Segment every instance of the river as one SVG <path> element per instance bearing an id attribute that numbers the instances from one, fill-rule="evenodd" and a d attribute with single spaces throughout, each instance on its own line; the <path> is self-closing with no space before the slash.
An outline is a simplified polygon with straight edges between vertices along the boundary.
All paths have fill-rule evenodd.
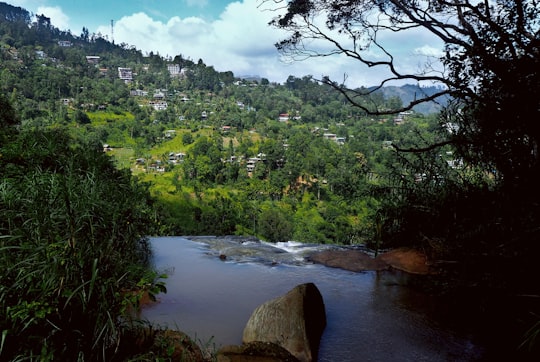
<path id="1" fill-rule="evenodd" d="M 319 361 L 469 361 L 482 359 L 484 348 L 466 329 L 449 327 L 446 312 L 449 308 L 433 297 L 402 285 L 403 279 L 409 277 L 405 273 L 385 271 L 355 273 L 305 262 L 304 257 L 313 251 L 327 246 L 284 243 L 276 246 L 255 241 L 241 242 L 234 238 L 195 238 L 191 240 L 181 237 L 152 238 L 155 266 L 169 275 L 166 280 L 168 292 L 158 296 L 159 302 L 143 310 L 143 317 L 160 326 L 182 330 L 202 344 L 215 349 L 228 344 L 240 344 L 244 326 L 255 308 L 266 301 L 282 295 L 300 283 L 313 282 L 319 288 L 324 300 L 327 316 L 327 326 L 323 334 L 319 354 Z M 226 260 L 220 260 L 219 255 L 227 255 Z"/>

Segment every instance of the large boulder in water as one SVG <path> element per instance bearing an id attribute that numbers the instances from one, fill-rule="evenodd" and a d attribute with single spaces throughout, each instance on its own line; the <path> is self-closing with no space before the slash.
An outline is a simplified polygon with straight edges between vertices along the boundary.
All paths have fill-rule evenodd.
<path id="1" fill-rule="evenodd" d="M 305 362 L 317 360 L 320 339 L 326 325 L 326 316 L 324 303 L 321 293 L 313 283 L 305 283 L 297 286 L 283 296 L 269 301 L 256 308 L 247 323 L 243 333 L 243 343 L 257 342 L 268 342 L 276 344 L 287 350 L 300 361 Z"/>

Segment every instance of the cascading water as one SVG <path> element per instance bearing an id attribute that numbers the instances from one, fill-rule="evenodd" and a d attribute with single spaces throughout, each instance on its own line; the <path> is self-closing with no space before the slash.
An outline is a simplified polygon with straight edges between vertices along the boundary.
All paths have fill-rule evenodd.
<path id="1" fill-rule="evenodd" d="M 143 317 L 158 325 L 182 330 L 203 344 L 209 343 L 217 348 L 223 345 L 241 343 L 243 329 L 253 310 L 260 304 L 284 294 L 298 284 L 309 282 L 315 283 L 323 295 L 328 323 L 321 340 L 319 361 L 467 361 L 480 359 L 484 349 L 468 335 L 447 328 L 438 321 L 437 316 L 440 312 L 433 298 L 403 286 L 402 281 L 407 275 L 397 272 L 370 272 L 356 273 L 308 263 L 305 259 L 310 253 L 330 246 L 293 243 L 269 244 L 254 239 L 202 237 L 188 239 L 180 237 L 152 238 L 156 268 L 168 272 L 167 293 L 159 296 L 160 302 L 143 310 Z"/>

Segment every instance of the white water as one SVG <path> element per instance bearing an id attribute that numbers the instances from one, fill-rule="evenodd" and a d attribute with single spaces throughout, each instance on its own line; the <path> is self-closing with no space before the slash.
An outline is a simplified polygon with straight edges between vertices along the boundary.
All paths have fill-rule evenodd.
<path id="1" fill-rule="evenodd" d="M 159 296 L 160 303 L 145 309 L 142 316 L 157 324 L 179 329 L 205 344 L 209 342 L 217 348 L 227 344 L 240 344 L 244 326 L 255 308 L 268 300 L 284 294 L 298 284 L 312 281 L 319 289 L 324 299 L 328 323 L 322 338 L 318 361 L 468 361 L 478 359 L 484 350 L 469 337 L 448 329 L 431 317 L 439 313 L 433 300 L 427 296 L 399 285 L 403 275 L 399 273 L 377 272 L 355 273 L 302 262 L 303 256 L 318 246 L 304 246 L 293 243 L 280 244 L 276 247 L 255 242 L 242 243 L 211 239 L 194 242 L 181 237 L 152 238 L 157 268 L 171 273 L 167 281 L 168 293 Z M 219 260 L 219 255 L 227 255 L 226 261 Z"/>

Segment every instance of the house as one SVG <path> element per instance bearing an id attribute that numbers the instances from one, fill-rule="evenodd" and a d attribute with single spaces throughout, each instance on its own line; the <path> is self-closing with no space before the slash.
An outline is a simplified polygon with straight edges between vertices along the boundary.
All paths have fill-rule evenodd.
<path id="1" fill-rule="evenodd" d="M 161 100 L 165 99 L 167 90 L 155 90 L 154 95 L 153 93 L 153 98 L 156 99 L 161 99 Z"/>
<path id="2" fill-rule="evenodd" d="M 173 130 L 166 130 L 164 133 L 164 137 L 167 138 L 174 138 L 176 134 L 176 130 L 172 129 Z"/>
<path id="3" fill-rule="evenodd" d="M 152 101 L 148 103 L 157 111 L 166 110 L 168 107 L 168 105 L 166 101 Z"/>
<path id="4" fill-rule="evenodd" d="M 289 114 L 287 113 L 283 113 L 279 114 L 278 120 L 281 122 L 288 122 L 290 118 Z"/>
<path id="5" fill-rule="evenodd" d="M 89 55 L 91 56 L 86 56 L 87 63 L 91 64 L 96 65 L 98 64 L 100 60 L 100 56 L 95 56 Z"/>
<path id="6" fill-rule="evenodd" d="M 161 160 L 153 160 L 147 168 L 147 172 L 152 172 L 150 171 L 157 172 L 165 172 L 165 167 L 162 162 Z"/>
<path id="7" fill-rule="evenodd" d="M 180 76 L 182 73 L 181 69 L 179 64 L 167 64 L 167 68 L 169 73 L 171 77 L 180 77 Z"/>
<path id="8" fill-rule="evenodd" d="M 169 163 L 176 164 L 181 163 L 183 162 L 186 155 L 185 153 L 177 152 L 179 153 L 170 152 L 169 155 Z"/>
<path id="9" fill-rule="evenodd" d="M 131 68 L 118 67 L 118 74 L 120 79 L 127 83 L 131 82 L 133 79 L 133 73 Z"/>
<path id="10" fill-rule="evenodd" d="M 61 47 L 70 47 L 72 46 L 72 42 L 71 41 L 61 40 L 60 40 L 56 43 Z"/>
<path id="11" fill-rule="evenodd" d="M 257 163 L 261 161 L 261 159 L 257 157 L 251 157 L 253 158 L 249 158 L 246 164 L 247 173 L 248 172 L 253 172 L 255 168 Z"/>
<path id="12" fill-rule="evenodd" d="M 337 141 L 335 142 L 341 145 L 345 144 L 346 140 L 346 138 L 344 137 L 336 137 L 335 141 Z"/>
<path id="13" fill-rule="evenodd" d="M 332 133 L 324 133 L 323 136 L 323 138 L 330 140 L 336 141 L 337 137 L 337 135 Z"/>
<path id="14" fill-rule="evenodd" d="M 226 133 L 230 132 L 231 128 L 231 126 L 222 126 L 221 128 L 222 132 Z"/>
<path id="15" fill-rule="evenodd" d="M 137 89 L 135 90 L 131 90 L 130 93 L 131 96 L 148 96 L 148 91 L 140 90 L 141 89 Z"/>

